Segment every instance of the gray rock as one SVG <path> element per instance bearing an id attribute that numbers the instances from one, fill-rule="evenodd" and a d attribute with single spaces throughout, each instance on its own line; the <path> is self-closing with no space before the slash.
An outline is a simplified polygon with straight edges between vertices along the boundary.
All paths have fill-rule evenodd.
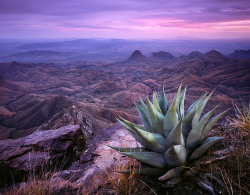
<path id="1" fill-rule="evenodd" d="M 35 171 L 39 169 L 44 166 L 48 165 L 51 167 L 56 167 L 64 168 L 70 165 L 79 158 L 80 153 L 85 149 L 85 141 L 83 133 L 78 125 L 71 125 L 52 130 L 48 130 L 38 131 L 28 136 L 13 140 L 4 140 L 0 141 L 0 187 L 7 184 L 16 183 L 22 181 L 24 176 L 30 172 Z"/>
<path id="2" fill-rule="evenodd" d="M 67 180 L 67 182 L 73 185 L 78 187 L 83 194 L 92 194 L 102 186 L 106 186 L 110 181 L 110 177 L 115 177 L 116 174 L 122 174 L 113 171 L 117 168 L 121 167 L 127 163 L 127 157 L 123 157 L 120 153 L 108 147 L 107 145 L 125 147 L 136 147 L 140 146 L 132 136 L 117 122 L 115 125 L 109 128 L 104 129 L 91 140 L 88 144 L 89 148 L 85 151 L 81 157 L 79 162 L 74 163 L 68 170 L 56 173 L 55 178 L 58 182 Z"/>

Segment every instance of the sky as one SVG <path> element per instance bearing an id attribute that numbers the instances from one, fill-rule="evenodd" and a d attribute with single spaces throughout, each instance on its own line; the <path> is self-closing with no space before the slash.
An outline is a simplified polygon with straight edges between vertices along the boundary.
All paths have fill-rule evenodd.
<path id="1" fill-rule="evenodd" d="M 0 38 L 4 39 L 7 38 L 112 38 L 135 39 L 215 39 L 250 39 L 250 0 L 0 0 Z"/>

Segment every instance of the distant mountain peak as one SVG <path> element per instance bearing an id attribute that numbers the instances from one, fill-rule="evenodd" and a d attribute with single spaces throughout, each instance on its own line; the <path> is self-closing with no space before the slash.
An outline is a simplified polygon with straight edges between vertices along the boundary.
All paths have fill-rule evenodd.
<path id="1" fill-rule="evenodd" d="M 186 60 L 191 60 L 198 59 L 203 57 L 203 54 L 198 51 L 192 51 L 192 52 L 187 55 L 188 56 L 184 55 L 180 56 L 181 59 Z"/>
<path id="2" fill-rule="evenodd" d="M 208 52 L 204 55 L 205 58 L 214 59 L 225 59 L 226 57 L 221 53 L 215 50 L 212 50 Z"/>
<path id="3" fill-rule="evenodd" d="M 198 51 L 194 51 L 190 53 L 189 53 L 187 57 L 190 58 L 199 58 L 203 56 L 203 54 Z"/>
<path id="4" fill-rule="evenodd" d="M 171 53 L 163 51 L 159 51 L 161 52 L 156 52 L 152 53 L 152 57 L 163 59 L 172 59 L 170 60 L 177 58 L 171 54 Z"/>
<path id="5" fill-rule="evenodd" d="M 147 56 L 142 55 L 141 51 L 139 50 L 135 50 L 132 54 L 128 59 L 132 60 L 145 58 Z"/>
<path id="6" fill-rule="evenodd" d="M 250 59 L 250 49 L 248 50 L 236 50 L 232 53 L 228 56 L 235 59 Z"/>
<path id="7" fill-rule="evenodd" d="M 209 52 L 205 53 L 205 56 L 214 55 L 222 55 L 222 56 L 224 55 L 219 52 L 215 50 L 210 50 Z"/>

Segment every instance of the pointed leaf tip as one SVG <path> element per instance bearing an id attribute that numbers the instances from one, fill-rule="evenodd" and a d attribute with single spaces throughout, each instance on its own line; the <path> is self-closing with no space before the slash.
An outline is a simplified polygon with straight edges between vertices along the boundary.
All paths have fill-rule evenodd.
<path id="1" fill-rule="evenodd" d="M 147 97 L 147 101 L 148 113 L 149 119 L 152 132 L 157 133 L 161 135 L 163 135 L 164 134 L 163 129 L 163 125 L 164 117 L 161 113 L 160 114 L 154 106 L 149 100 Z"/>
<path id="2" fill-rule="evenodd" d="M 156 109 L 159 113 L 162 113 L 161 109 L 159 105 L 158 98 L 156 92 L 153 92 L 153 104 Z"/>
<path id="3" fill-rule="evenodd" d="M 204 115 L 202 118 L 194 128 L 192 128 L 192 129 L 187 137 L 186 144 L 187 149 L 189 149 L 191 150 L 195 148 L 200 144 L 201 140 L 200 140 L 202 132 L 203 132 L 204 127 L 207 123 L 207 122 L 211 117 L 215 111 L 218 107 L 217 105 L 216 107 Z"/>
<path id="4" fill-rule="evenodd" d="M 206 125 L 201 134 L 200 139 L 202 141 L 207 137 L 209 132 L 210 132 L 214 125 L 225 113 L 229 111 L 229 109 L 217 115 L 210 120 Z"/>
<path id="5" fill-rule="evenodd" d="M 135 153 L 127 152 L 121 152 L 121 154 L 123 154 L 132 158 L 139 160 L 144 163 L 150 165 L 154 167 L 161 168 L 166 168 L 167 165 L 165 160 L 164 155 L 158 153 L 150 152 L 133 152 Z"/>
<path id="6" fill-rule="evenodd" d="M 144 152 L 148 150 L 145 150 L 145 149 L 141 147 L 129 148 L 125 147 L 127 148 L 123 147 L 118 147 L 107 145 L 105 145 L 119 152 Z"/>
<path id="7" fill-rule="evenodd" d="M 204 154 L 210 147 L 223 139 L 225 138 L 223 137 L 209 137 L 205 139 L 201 144 L 201 146 L 196 149 L 192 154 L 190 158 L 190 160 L 193 160 L 198 158 Z"/>
<path id="8" fill-rule="evenodd" d="M 158 180 L 163 181 L 168 180 L 174 178 L 180 177 L 182 174 L 185 168 L 182 166 L 178 167 L 177 167 L 170 170 L 165 173 L 165 174 L 158 178 Z"/>
<path id="9" fill-rule="evenodd" d="M 163 115 L 165 116 L 167 112 L 168 106 L 167 100 L 165 96 L 164 87 L 165 86 L 163 86 L 161 94 L 159 100 L 158 98 L 159 105 Z"/>

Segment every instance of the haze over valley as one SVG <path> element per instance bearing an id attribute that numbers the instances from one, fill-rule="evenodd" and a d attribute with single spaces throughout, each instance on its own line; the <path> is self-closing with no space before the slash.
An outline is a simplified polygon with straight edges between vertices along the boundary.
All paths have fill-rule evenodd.
<path id="1" fill-rule="evenodd" d="M 150 40 L 116 39 L 89 39 L 73 39 L 69 40 L 65 39 L 64 40 L 52 39 L 38 39 L 34 40 L 30 39 L 22 39 L 18 40 L 12 39 L 4 39 L 0 40 L 0 62 L 8 62 L 12 61 L 27 62 L 61 62 L 84 61 L 106 61 L 111 62 L 122 61 L 128 57 L 133 51 L 139 49 L 144 55 L 149 56 L 155 52 L 164 51 L 169 52 L 177 58 L 183 55 L 187 55 L 193 51 L 198 51 L 204 54 L 205 53 L 214 50 L 218 51 L 225 55 L 229 55 L 236 50 L 249 50 L 250 41 L 247 39 L 229 40 L 231 39 L 221 40 L 178 40 L 154 39 Z"/>

